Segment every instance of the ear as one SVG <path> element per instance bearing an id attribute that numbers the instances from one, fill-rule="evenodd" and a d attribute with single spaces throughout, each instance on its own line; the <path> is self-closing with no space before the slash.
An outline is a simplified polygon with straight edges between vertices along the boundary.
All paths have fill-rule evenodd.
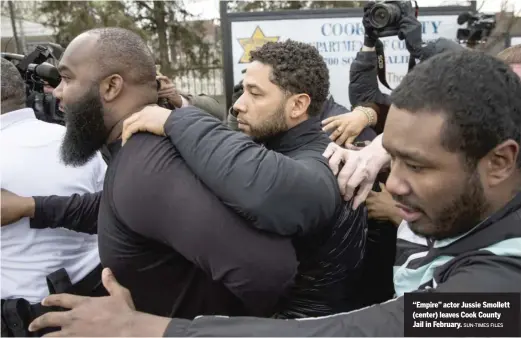
<path id="1" fill-rule="evenodd" d="M 486 169 L 488 182 L 490 186 L 497 186 L 512 176 L 518 168 L 517 167 L 517 159 L 519 155 L 519 144 L 513 140 L 509 139 L 498 145 L 487 154 L 486 159 Z"/>
<path id="2" fill-rule="evenodd" d="M 293 119 L 297 119 L 308 113 L 307 112 L 311 101 L 311 98 L 306 94 L 298 94 L 293 97 L 293 106 L 290 113 L 290 117 Z"/>
<path id="3" fill-rule="evenodd" d="M 110 102 L 116 99 L 121 93 L 123 89 L 123 84 L 124 86 L 123 80 L 121 76 L 117 74 L 114 74 L 107 77 L 101 81 L 100 88 L 100 95 L 104 100 L 106 102 Z"/>

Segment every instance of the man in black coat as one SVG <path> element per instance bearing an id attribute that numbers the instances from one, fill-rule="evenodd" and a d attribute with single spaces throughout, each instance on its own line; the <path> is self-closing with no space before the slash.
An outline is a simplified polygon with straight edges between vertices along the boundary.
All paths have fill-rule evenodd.
<path id="1" fill-rule="evenodd" d="M 274 318 L 298 318 L 320 315 L 327 315 L 356 308 L 358 304 L 353 301 L 357 292 L 355 288 L 364 253 L 367 228 L 365 206 L 353 211 L 351 202 L 342 202 L 336 178 L 322 154 L 331 140 L 323 133 L 318 116 L 328 95 L 329 79 L 327 67 L 323 59 L 315 48 L 303 43 L 288 41 L 279 43 L 268 43 L 252 53 L 252 62 L 244 77 L 244 92 L 235 103 L 234 108 L 238 113 L 239 133 L 231 130 L 214 118 L 195 108 L 184 108 L 172 111 L 155 106 L 150 106 L 128 118 L 124 125 L 123 150 L 143 134 L 129 136 L 141 130 L 167 136 L 193 173 L 225 204 L 249 221 L 252 227 L 268 232 L 292 237 L 299 266 L 294 285 L 280 301 Z M 61 323 L 62 328 L 69 324 Z"/>

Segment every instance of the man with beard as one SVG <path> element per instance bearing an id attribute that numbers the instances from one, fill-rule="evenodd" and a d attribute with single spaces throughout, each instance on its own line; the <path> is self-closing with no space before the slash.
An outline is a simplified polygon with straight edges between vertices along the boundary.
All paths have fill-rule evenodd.
<path id="1" fill-rule="evenodd" d="M 392 101 L 383 136 L 383 145 L 392 157 L 391 171 L 387 184 L 388 190 L 398 202 L 404 219 L 398 231 L 395 280 L 398 297 L 391 301 L 349 313 L 303 320 L 284 320 L 253 318 L 200 317 L 193 321 L 148 316 L 132 311 L 131 304 L 113 278 L 104 278 L 112 296 L 100 300 L 64 295 L 49 296 L 46 304 L 66 304 L 72 309 L 68 315 L 58 313 L 45 315 L 33 322 L 33 329 L 59 322 L 64 333 L 85 334 L 98 325 L 106 325 L 106 333 L 114 336 L 125 333 L 129 335 L 200 336 L 403 336 L 407 323 L 404 296 L 404 292 L 446 293 L 514 293 L 518 303 L 521 290 L 521 230 L 519 219 L 521 208 L 521 159 L 519 155 L 521 140 L 521 79 L 503 62 L 480 52 L 465 51 L 457 53 L 444 53 L 416 66 L 390 95 Z M 458 330 L 442 329 L 444 335 L 495 335 L 497 327 L 475 329 L 463 327 Z M 519 313 L 509 312 L 512 317 L 501 322 L 507 329 L 500 334 L 519 335 Z M 96 320 L 84 316 L 82 320 L 73 322 L 67 318 L 102 310 L 104 316 Z M 487 81 L 483 81 L 483 74 L 487 74 Z M 426 328 L 430 334 L 435 328 Z"/>
<path id="2" fill-rule="evenodd" d="M 105 294 L 101 282 L 101 269 L 97 243 L 97 236 L 78 233 L 63 229 L 48 229 L 41 231 L 29 228 L 29 218 L 24 218 L 11 225 L 1 229 L 1 290 L 2 336 L 29 336 L 27 328 L 31 320 L 46 310 L 38 303 L 51 292 L 66 292 L 87 295 Z M 38 120 L 33 109 L 26 107 L 26 97 L 25 84 L 19 72 L 12 63 L 2 57 L 1 62 L 1 137 L 0 142 L 2 153 L 1 169 L 2 181 L 2 199 L 8 199 L 12 194 L 6 190 L 25 196 L 40 194 L 67 194 L 96 192 L 102 189 L 106 166 L 99 153 L 94 153 L 91 160 L 76 168 L 67 167 L 60 161 L 59 150 L 65 131 L 64 127 Z M 2 222 L 4 212 L 2 207 Z"/>
<path id="3" fill-rule="evenodd" d="M 366 215 L 364 207 L 353 211 L 349 202 L 342 203 L 335 178 L 322 154 L 329 141 L 316 117 L 327 97 L 329 82 L 327 67 L 323 59 L 314 47 L 293 40 L 281 43 L 267 44 L 252 53 L 252 62 L 244 77 L 244 92 L 235 104 L 243 134 L 234 132 L 196 108 L 171 111 L 155 106 L 149 107 L 147 112 L 136 115 L 125 122 L 128 126 L 124 135 L 129 136 L 138 117 L 157 119 L 162 122 L 152 124 L 162 130 L 165 119 L 169 118 L 168 136 L 177 150 L 191 168 L 222 201 L 251 221 L 246 226 L 286 236 L 293 239 L 299 262 L 298 274 L 291 290 L 280 299 L 275 316 L 279 318 L 291 318 L 334 313 L 356 308 L 353 298 L 357 291 L 354 287 L 365 247 Z M 123 152 L 128 146 L 140 134 L 132 137 L 123 147 Z"/>
<path id="4" fill-rule="evenodd" d="M 325 62 L 315 47 L 289 40 L 284 42 L 266 44 L 251 53 L 251 62 L 244 75 L 242 95 L 235 101 L 233 108 L 237 115 L 238 127 L 243 133 L 237 133 L 208 118 L 201 112 L 196 110 L 173 112 L 157 107 L 147 107 L 145 112 L 134 115 L 126 121 L 123 136 L 124 143 L 133 132 L 148 130 L 162 135 L 166 134 L 191 168 L 212 191 L 235 210 L 253 221 L 251 225 L 259 229 L 281 235 L 292 235 L 300 265 L 294 288 L 279 302 L 277 318 L 292 318 L 325 315 L 357 308 L 357 284 L 366 238 L 366 211 L 364 207 L 354 211 L 350 202 L 341 203 L 338 189 L 333 175 L 322 155 L 330 140 L 319 125 L 329 90 L 329 73 Z"/>
<path id="5" fill-rule="evenodd" d="M 122 283 L 131 290 L 137 309 L 159 315 L 189 318 L 204 314 L 237 315 L 269 315 L 280 296 L 292 282 L 296 271 L 297 264 L 291 240 L 262 233 L 245 225 L 245 221 L 222 203 L 192 173 L 168 139 L 148 134 L 138 135 L 122 149 L 120 137 L 124 118 L 148 104 L 157 102 L 157 88 L 153 56 L 143 40 L 132 32 L 117 28 L 104 28 L 88 31 L 75 38 L 66 49 L 58 67 L 62 80 L 54 93 L 59 100 L 67 118 L 67 129 L 61 151 L 64 162 L 71 165 L 80 165 L 86 162 L 106 143 L 112 155 L 101 196 L 89 202 L 93 210 L 99 209 L 97 220 L 91 227 L 91 232 L 98 232 L 100 257 L 103 265 L 110 268 Z"/>
<path id="6" fill-rule="evenodd" d="M 279 235 L 291 236 L 298 256 L 299 271 L 290 293 L 283 296 L 277 307 L 277 316 L 289 318 L 324 315 L 358 308 L 356 283 L 365 248 L 366 228 L 366 211 L 363 207 L 353 211 L 350 202 L 342 203 L 335 178 L 322 154 L 329 141 L 317 118 L 328 95 L 329 75 L 326 64 L 316 49 L 303 43 L 288 41 L 283 43 L 267 44 L 252 53 L 252 62 L 245 75 L 243 93 L 234 105 L 239 117 L 241 133 L 233 132 L 197 108 L 183 108 L 172 111 L 155 106 L 147 109 L 151 111 L 143 116 L 157 117 L 164 120 L 155 125 L 161 128 L 169 115 L 172 127 L 166 132 L 175 147 L 191 169 L 212 192 L 240 215 L 249 220 L 248 226 Z M 72 203 L 57 214 L 65 215 L 74 209 Z"/>

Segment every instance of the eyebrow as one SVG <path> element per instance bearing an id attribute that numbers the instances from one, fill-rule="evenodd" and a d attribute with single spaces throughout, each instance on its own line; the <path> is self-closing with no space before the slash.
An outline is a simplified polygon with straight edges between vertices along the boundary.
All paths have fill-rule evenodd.
<path id="1" fill-rule="evenodd" d="M 262 92 L 263 92 L 262 87 L 261 89 L 258 85 L 254 84 L 244 84 L 244 88 L 245 87 L 251 90 L 252 89 L 256 89 Z"/>
<path id="2" fill-rule="evenodd" d="M 417 162 L 421 162 L 429 164 L 433 162 L 430 160 L 421 153 L 417 151 L 406 151 L 396 150 L 392 152 L 389 153 L 394 153 L 395 155 L 404 159 L 405 159 Z"/>
<path id="3" fill-rule="evenodd" d="M 63 65 L 60 64 L 57 69 L 59 70 L 57 71 L 61 73 L 63 72 L 67 72 L 72 74 L 73 73 L 67 66 Z"/>

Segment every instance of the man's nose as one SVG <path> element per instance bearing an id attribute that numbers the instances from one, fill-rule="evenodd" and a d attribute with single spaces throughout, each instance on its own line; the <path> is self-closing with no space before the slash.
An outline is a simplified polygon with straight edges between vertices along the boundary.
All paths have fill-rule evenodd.
<path id="1" fill-rule="evenodd" d="M 236 101 L 233 106 L 232 108 L 234 116 L 236 116 L 240 113 L 245 113 L 246 111 L 246 106 L 244 103 L 244 92 Z"/>
<path id="2" fill-rule="evenodd" d="M 386 182 L 386 187 L 389 192 L 393 195 L 400 196 L 404 196 L 410 194 L 410 187 L 407 181 L 403 179 L 400 169 L 397 163 L 391 163 L 391 169 L 390 173 Z"/>
<path id="3" fill-rule="evenodd" d="M 60 83 L 52 92 L 53 96 L 60 100 L 62 99 L 62 82 L 60 82 Z"/>

